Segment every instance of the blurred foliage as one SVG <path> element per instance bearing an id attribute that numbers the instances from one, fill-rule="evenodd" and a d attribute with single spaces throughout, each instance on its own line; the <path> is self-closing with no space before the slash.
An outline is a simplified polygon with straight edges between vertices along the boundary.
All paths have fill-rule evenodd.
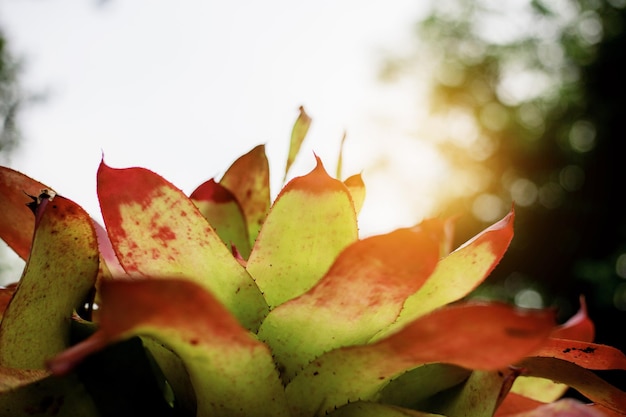
<path id="1" fill-rule="evenodd" d="M 18 112 L 24 101 L 24 95 L 20 89 L 18 81 L 19 65 L 10 52 L 8 47 L 6 38 L 0 30 L 0 155 L 5 156 L 16 147 L 20 136 L 17 124 L 17 118 Z"/>
<path id="2" fill-rule="evenodd" d="M 11 153 L 17 146 L 20 139 L 20 134 L 17 123 L 18 113 L 25 100 L 24 95 L 19 87 L 18 78 L 20 67 L 17 61 L 10 52 L 7 44 L 7 40 L 0 28 L 0 161 L 7 161 Z M 3 272 L 11 269 L 4 259 L 8 252 L 6 247 L 3 244 L 0 248 L 0 285 L 4 284 Z"/>
<path id="3" fill-rule="evenodd" d="M 598 341 L 626 348 L 624 336 L 613 328 L 615 322 L 626 317 L 626 225 L 621 194 L 626 184 L 624 132 L 626 85 L 625 50 L 626 0 L 579 0 L 495 2 L 491 1 L 446 0 L 432 3 L 428 15 L 416 24 L 416 47 L 408 53 L 398 53 L 387 59 L 382 74 L 384 79 L 397 82 L 408 77 L 431 76 L 429 125 L 424 139 L 433 140 L 445 154 L 455 171 L 456 191 L 442 202 L 441 213 L 461 215 L 457 223 L 459 243 L 510 208 L 514 201 L 516 209 L 516 234 L 511 248 L 486 285 L 474 294 L 512 300 L 524 306 L 554 305 L 565 318 L 577 308 L 579 295 L 584 294 L 590 307 L 590 314 L 598 324 Z"/>

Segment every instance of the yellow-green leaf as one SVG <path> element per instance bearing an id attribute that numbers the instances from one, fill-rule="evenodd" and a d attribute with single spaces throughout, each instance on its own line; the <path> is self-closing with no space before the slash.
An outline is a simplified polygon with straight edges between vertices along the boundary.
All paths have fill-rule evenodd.
<path id="1" fill-rule="evenodd" d="M 247 264 L 247 269 L 263 292 L 271 308 L 302 294 L 314 286 L 323 276 L 342 250 L 357 239 L 358 235 L 356 216 L 348 189 L 339 181 L 329 176 L 318 157 L 316 167 L 307 175 L 294 178 L 283 188 L 273 205 L 253 248 Z"/>
<path id="2" fill-rule="evenodd" d="M 305 111 L 303 106 L 299 106 L 299 115 L 292 129 L 289 149 L 284 176 L 284 181 L 286 180 L 288 172 L 300 150 L 302 144 L 309 130 L 312 120 Z"/>
<path id="3" fill-rule="evenodd" d="M 218 299 L 233 312 L 246 327 L 256 330 L 267 311 L 267 306 L 257 286 L 190 199 L 180 190 L 158 175 L 146 169 L 140 168 L 114 169 L 109 167 L 102 162 L 98 171 L 98 195 L 103 217 L 109 237 L 119 260 L 126 272 L 132 276 L 169 277 L 180 277 L 195 281 L 215 294 Z"/>
<path id="4" fill-rule="evenodd" d="M 496 371 L 473 371 L 468 379 L 463 383 L 434 397 L 423 405 L 424 409 L 443 415 L 454 416 L 492 417 L 500 403 L 508 393 L 514 381 L 519 374 L 519 370 L 511 369 L 504 369 Z"/>
<path id="5" fill-rule="evenodd" d="M 73 312 L 85 303 L 98 275 L 99 267 L 98 243 L 91 219 L 86 212 L 71 200 L 56 195 L 53 200 L 43 199 L 37 210 L 37 223 L 31 252 L 22 277 L 13 297 L 9 303 L 0 326 L 0 366 L 29 369 L 42 369 L 47 359 L 69 347 L 70 319 Z"/>
<path id="6" fill-rule="evenodd" d="M 347 178 L 344 182 L 345 185 L 348 189 L 352 198 L 354 205 L 355 211 L 358 215 L 361 210 L 364 203 L 366 192 L 365 185 L 360 174 L 356 174 Z"/>

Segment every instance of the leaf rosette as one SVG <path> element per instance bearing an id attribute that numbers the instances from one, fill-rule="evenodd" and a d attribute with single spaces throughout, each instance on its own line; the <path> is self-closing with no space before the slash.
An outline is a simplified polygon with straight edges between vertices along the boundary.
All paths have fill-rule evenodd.
<path id="1" fill-rule="evenodd" d="M 626 358 L 618 349 L 593 343 L 594 331 L 582 298 L 580 312 L 564 324 L 556 324 L 554 310 L 524 309 L 501 303 L 468 301 L 467 296 L 480 285 L 502 259 L 513 237 L 514 210 L 455 250 L 450 251 L 452 220 L 426 219 L 416 225 L 373 236 L 359 237 L 357 219 L 366 191 L 359 174 L 342 181 L 329 175 L 319 157 L 313 170 L 286 183 L 274 201 L 270 201 L 269 168 L 264 146 L 259 145 L 235 161 L 221 179 L 204 182 L 188 196 L 161 176 L 144 168 L 111 168 L 102 159 L 97 174 L 97 189 L 104 225 L 97 224 L 77 205 L 22 173 L 0 167 L 0 235 L 27 263 L 19 282 L 0 291 L 0 408 L 2 415 L 122 415 L 134 410 L 172 416 L 454 416 L 625 415 L 626 394 L 598 377 L 596 371 L 626 368 Z M 312 119 L 302 110 L 294 126 L 285 177 L 299 150 Z M 570 387 L 589 399 L 588 403 L 561 398 Z"/>

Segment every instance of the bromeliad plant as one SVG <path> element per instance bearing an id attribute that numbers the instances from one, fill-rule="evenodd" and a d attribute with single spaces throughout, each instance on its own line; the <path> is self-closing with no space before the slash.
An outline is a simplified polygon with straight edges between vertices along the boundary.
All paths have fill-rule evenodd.
<path id="1" fill-rule="evenodd" d="M 97 190 L 105 226 L 98 225 L 80 206 L 23 174 L 7 168 L 0 168 L 0 235 L 27 263 L 20 281 L 0 291 L 0 416 L 120 416 L 124 415 L 177 416 L 377 416 L 609 416 L 626 415 L 626 394 L 598 377 L 596 370 L 626 369 L 626 358 L 618 349 L 593 343 L 594 329 L 582 299 L 579 312 L 566 323 L 557 324 L 552 310 L 525 310 L 510 305 L 470 301 L 466 298 L 488 275 L 503 256 L 513 236 L 514 211 L 455 250 L 450 252 L 452 220 L 433 219 L 385 234 L 359 238 L 356 219 L 366 192 L 359 174 L 342 181 L 329 175 L 318 157 L 313 171 L 289 181 L 270 205 L 269 168 L 263 145 L 237 159 L 219 181 L 208 180 L 188 196 L 157 174 L 142 168 L 114 169 L 102 161 L 97 172 Z M 311 120 L 302 109 L 293 129 L 286 173 L 299 150 Z M 570 387 L 590 400 L 586 403 L 563 396 Z"/>

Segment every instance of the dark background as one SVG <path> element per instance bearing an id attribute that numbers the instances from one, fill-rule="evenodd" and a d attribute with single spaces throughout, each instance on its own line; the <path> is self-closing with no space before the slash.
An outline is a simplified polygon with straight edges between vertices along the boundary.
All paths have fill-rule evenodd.
<path id="1" fill-rule="evenodd" d="M 529 1 L 525 9 L 529 24 L 517 37 L 500 39 L 485 35 L 485 22 L 506 18 L 494 6 L 495 2 L 455 0 L 435 4 L 427 17 L 416 22 L 417 49 L 407 54 L 389 54 L 382 72 L 383 80 L 394 82 L 402 77 L 415 76 L 427 63 L 435 68 L 431 93 L 431 112 L 434 117 L 461 110 L 475 119 L 482 143 L 495 150 L 485 159 L 473 159 L 467 149 L 443 138 L 441 147 L 460 169 L 460 176 L 481 172 L 482 188 L 449 199 L 440 207 L 443 215 L 476 212 L 476 201 L 482 195 L 497 196 L 507 210 L 515 200 L 514 179 L 523 179 L 532 196 L 516 206 L 515 237 L 507 254 L 487 281 L 472 295 L 514 301 L 524 291 L 531 289 L 540 295 L 544 306 L 555 306 L 562 321 L 576 312 L 580 295 L 584 295 L 590 316 L 597 326 L 597 341 L 626 351 L 626 285 L 624 267 L 626 248 L 626 219 L 623 200 L 626 188 L 625 104 L 626 90 L 626 12 L 623 1 L 603 1 L 571 0 L 563 2 Z M 501 92 L 503 80 L 517 74 L 540 74 L 551 81 L 541 94 L 514 101 Z M 457 223 L 457 245 L 490 224 L 479 216 L 461 215 Z M 626 390 L 626 378 L 613 376 L 613 383 Z"/>

